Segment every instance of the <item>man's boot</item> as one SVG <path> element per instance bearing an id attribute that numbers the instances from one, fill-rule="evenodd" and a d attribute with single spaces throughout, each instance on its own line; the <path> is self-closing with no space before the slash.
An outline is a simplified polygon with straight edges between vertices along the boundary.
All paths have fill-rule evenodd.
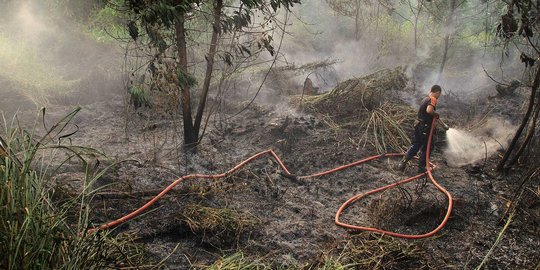
<path id="1" fill-rule="evenodd" d="M 418 173 L 425 173 L 426 171 L 426 154 L 422 151 L 420 154 L 418 162 Z"/>

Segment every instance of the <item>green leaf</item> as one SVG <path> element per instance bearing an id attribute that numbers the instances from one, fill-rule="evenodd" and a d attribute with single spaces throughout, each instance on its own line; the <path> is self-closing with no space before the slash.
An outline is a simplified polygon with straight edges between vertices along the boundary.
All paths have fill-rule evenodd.
<path id="1" fill-rule="evenodd" d="M 128 90 L 129 93 L 132 99 L 140 104 L 147 104 L 148 102 L 148 96 L 146 92 L 142 87 L 136 86 L 131 86 Z"/>
<path id="2" fill-rule="evenodd" d="M 196 78 L 186 72 L 183 68 L 179 67 L 177 70 L 177 74 L 179 83 L 181 88 L 189 88 L 194 86 L 197 85 L 197 82 Z"/>

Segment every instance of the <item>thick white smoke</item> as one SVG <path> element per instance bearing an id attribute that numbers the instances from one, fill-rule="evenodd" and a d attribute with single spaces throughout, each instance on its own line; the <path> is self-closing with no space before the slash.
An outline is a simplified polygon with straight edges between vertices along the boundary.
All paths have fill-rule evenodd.
<path id="1" fill-rule="evenodd" d="M 445 157 L 449 165 L 454 166 L 460 166 L 479 162 L 497 152 L 506 148 L 516 129 L 516 127 L 509 122 L 498 118 L 491 118 L 486 121 L 481 126 L 470 132 L 452 128 L 447 131 L 447 146 L 444 152 Z"/>

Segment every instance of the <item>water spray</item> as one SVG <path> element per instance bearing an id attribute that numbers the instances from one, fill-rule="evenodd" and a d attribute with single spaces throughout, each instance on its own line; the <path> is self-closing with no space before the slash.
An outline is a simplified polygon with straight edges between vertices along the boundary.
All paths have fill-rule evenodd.
<path id="1" fill-rule="evenodd" d="M 502 146 L 492 138 L 490 137 L 479 136 L 464 130 L 452 128 L 446 132 L 447 145 L 444 152 L 448 164 L 455 166 L 460 166 L 475 163 L 485 159 L 499 149 Z"/>

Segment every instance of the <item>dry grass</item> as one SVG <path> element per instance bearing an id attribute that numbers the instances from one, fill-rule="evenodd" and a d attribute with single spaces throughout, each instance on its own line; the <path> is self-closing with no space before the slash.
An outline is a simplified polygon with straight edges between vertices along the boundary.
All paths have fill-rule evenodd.
<path id="1" fill-rule="evenodd" d="M 367 269 L 385 270 L 396 269 L 432 269 L 428 263 L 426 254 L 416 245 L 408 241 L 401 241 L 395 238 L 367 233 L 362 233 L 351 237 L 338 243 L 335 247 L 326 251 L 318 258 L 313 262 L 301 265 L 274 265 L 270 258 L 255 258 L 247 257 L 241 252 L 222 257 L 209 266 L 205 266 L 195 267 L 201 269 L 224 270 L 235 269 L 248 270 L 285 269 L 324 270 Z"/>
<path id="2" fill-rule="evenodd" d="M 364 148 L 367 144 L 371 144 L 379 153 L 386 153 L 390 151 L 400 152 L 410 144 L 409 133 L 402 127 L 415 118 L 414 111 L 405 106 L 395 106 L 387 103 L 380 108 L 371 111 L 369 118 L 360 124 L 361 130 L 365 130 L 364 132 L 358 141 L 358 148 Z"/>
<path id="3" fill-rule="evenodd" d="M 252 232 L 259 223 L 256 218 L 248 214 L 244 213 L 228 208 L 215 208 L 192 204 L 182 208 L 181 218 L 194 234 L 201 236 L 203 241 L 216 245 L 231 244 L 238 243 L 241 237 Z"/>
<path id="4" fill-rule="evenodd" d="M 336 247 L 324 253 L 319 261 L 307 267 L 307 269 L 429 269 L 425 255 L 421 249 L 414 244 L 409 242 L 403 242 L 395 238 L 366 233 L 362 233 L 351 237 L 350 239 L 342 242 Z"/>
<path id="5" fill-rule="evenodd" d="M 354 221 L 360 222 L 365 225 L 392 231 L 399 231 L 403 233 L 414 234 L 425 233 L 430 231 L 435 228 L 444 217 L 446 202 L 445 198 L 431 186 L 426 184 L 425 180 L 420 179 L 413 183 L 387 190 L 379 194 L 374 195 L 369 202 L 369 206 L 366 210 L 370 221 Z"/>
<path id="6" fill-rule="evenodd" d="M 273 269 L 266 265 L 259 262 L 253 261 L 245 257 L 244 253 L 238 252 L 228 256 L 222 257 L 211 265 L 207 267 L 201 267 L 201 269 L 214 270 L 262 270 Z"/>
<path id="7" fill-rule="evenodd" d="M 316 96 L 292 97 L 292 103 L 305 108 L 306 111 L 320 115 L 324 122 L 332 129 L 351 128 L 362 131 L 359 135 L 351 139 L 357 148 L 364 148 L 371 145 L 376 152 L 383 153 L 392 151 L 401 152 L 410 144 L 409 130 L 403 127 L 412 127 L 413 121 L 416 117 L 415 111 L 400 98 L 400 93 L 406 91 L 407 78 L 400 67 L 393 69 L 384 69 L 364 77 L 348 80 L 337 85 L 332 91 Z"/>
<path id="8" fill-rule="evenodd" d="M 323 114 L 329 114 L 336 118 L 337 121 L 346 121 L 356 118 L 364 112 L 380 108 L 383 104 L 389 100 L 399 100 L 398 93 L 406 88 L 407 79 L 401 67 L 393 69 L 384 69 L 363 77 L 351 79 L 340 83 L 333 90 L 323 94 L 315 96 L 293 97 L 291 102 L 306 107 L 308 111 L 313 109 Z"/>
<path id="9" fill-rule="evenodd" d="M 224 190 L 216 188 L 216 183 L 217 181 L 213 182 L 206 183 L 202 184 L 200 183 L 194 184 L 196 183 L 190 183 L 182 187 L 178 192 L 180 194 L 192 197 L 201 198 L 206 198 L 215 194 L 224 192 Z"/>
<path id="10" fill-rule="evenodd" d="M 518 189 L 518 190 L 513 199 L 508 202 L 506 211 L 501 222 L 504 221 L 504 225 L 497 235 L 492 245 L 480 263 L 475 269 L 477 270 L 490 268 L 489 262 L 493 254 L 500 244 L 510 225 L 519 219 L 523 222 L 531 222 L 530 226 L 524 226 L 524 231 L 531 227 L 533 231 L 529 233 L 533 234 L 536 233 L 539 216 L 540 211 L 537 206 L 540 201 L 540 167 L 536 167 L 528 171 L 522 178 L 522 182 Z M 538 264 L 536 268 L 537 270 L 540 264 Z"/>

